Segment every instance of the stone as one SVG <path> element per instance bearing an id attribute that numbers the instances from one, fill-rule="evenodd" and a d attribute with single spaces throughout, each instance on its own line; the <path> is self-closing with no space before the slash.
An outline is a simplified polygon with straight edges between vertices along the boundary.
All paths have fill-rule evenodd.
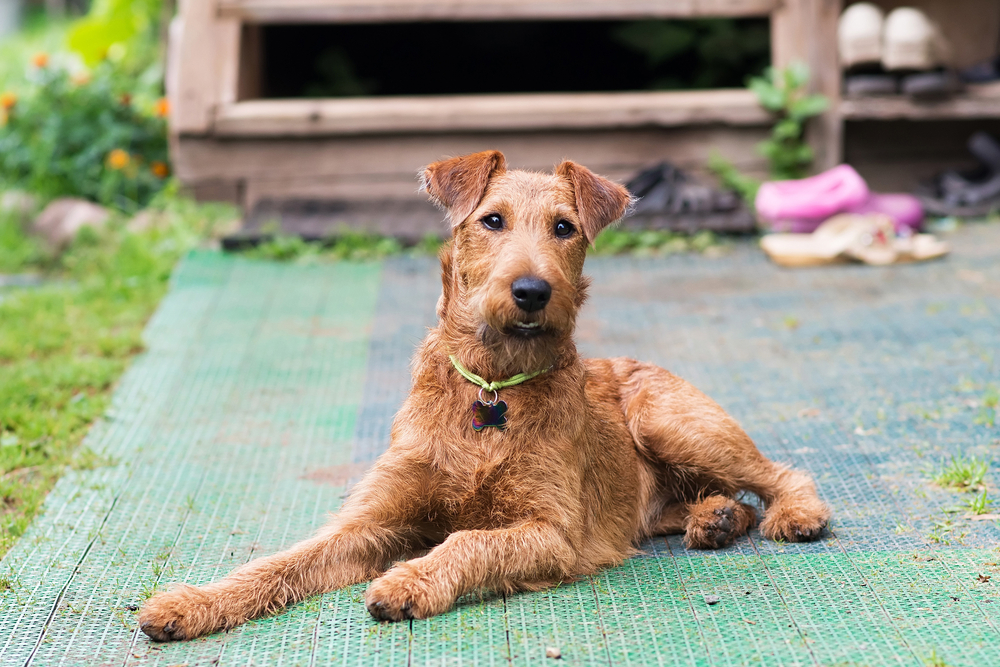
<path id="1" fill-rule="evenodd" d="M 38 203 L 37 197 L 26 192 L 17 190 L 10 190 L 0 193 L 0 213 L 8 214 L 13 213 L 25 220 L 37 209 Z"/>
<path id="2" fill-rule="evenodd" d="M 110 210 L 86 200 L 74 198 L 61 198 L 51 201 L 34 220 L 31 226 L 31 232 L 44 239 L 52 248 L 61 249 L 69 245 L 81 228 L 88 226 L 95 229 L 102 229 L 111 217 Z"/>

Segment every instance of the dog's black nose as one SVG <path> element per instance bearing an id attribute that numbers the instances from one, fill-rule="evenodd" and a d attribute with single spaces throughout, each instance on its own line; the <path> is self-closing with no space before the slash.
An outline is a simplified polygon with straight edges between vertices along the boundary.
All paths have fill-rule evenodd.
<path id="1" fill-rule="evenodd" d="M 515 302 L 518 307 L 527 312 L 533 312 L 543 309 L 547 304 L 551 296 L 551 286 L 545 280 L 535 277 L 520 277 L 511 284 L 511 291 Z"/>

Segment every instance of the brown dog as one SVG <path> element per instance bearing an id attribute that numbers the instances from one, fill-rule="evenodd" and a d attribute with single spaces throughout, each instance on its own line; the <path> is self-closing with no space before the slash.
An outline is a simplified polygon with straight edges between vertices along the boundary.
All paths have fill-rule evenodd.
<path id="1" fill-rule="evenodd" d="M 490 151 L 438 162 L 427 167 L 423 176 L 428 194 L 447 210 L 454 228 L 453 242 L 441 250 L 443 292 L 438 304 L 439 325 L 430 332 L 415 356 L 412 392 L 393 422 L 390 447 L 346 500 L 340 512 L 316 536 L 275 555 L 251 561 L 222 580 L 200 587 L 182 586 L 150 598 L 139 617 L 142 630 L 155 640 L 183 640 L 235 626 L 309 596 L 371 579 L 365 606 L 378 620 L 424 618 L 447 611 L 459 596 L 474 591 L 536 590 L 620 563 L 648 535 L 683 532 L 688 547 L 716 549 L 730 544 L 756 523 L 755 509 L 733 499 L 742 489 L 754 492 L 767 504 L 760 530 L 772 540 L 815 540 L 831 516 L 809 476 L 765 459 L 739 425 L 708 397 L 664 369 L 627 359 L 582 360 L 571 338 L 577 313 L 585 298 L 588 279 L 581 274 L 589 241 L 625 212 L 631 200 L 627 190 L 571 162 L 562 162 L 552 175 L 507 169 L 502 153 Z M 523 380 L 493 391 L 476 386 L 474 374 L 489 381 Z"/>

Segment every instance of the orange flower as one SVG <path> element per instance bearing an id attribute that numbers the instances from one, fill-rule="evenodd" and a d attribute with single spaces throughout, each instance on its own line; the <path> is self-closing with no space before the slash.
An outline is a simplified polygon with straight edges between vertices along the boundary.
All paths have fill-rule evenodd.
<path id="1" fill-rule="evenodd" d="M 121 170 L 128 166 L 130 162 L 130 157 L 128 153 L 121 149 L 113 149 L 108 155 L 106 161 L 108 167 L 114 170 Z"/>
<path id="2" fill-rule="evenodd" d="M 161 179 L 166 178 L 169 174 L 169 169 L 167 165 L 163 162 L 157 161 L 151 163 L 150 169 L 154 175 Z"/>
<path id="3" fill-rule="evenodd" d="M 128 106 L 131 104 L 132 98 L 131 94 L 127 93 L 123 93 L 120 97 L 120 103 L 124 106 Z"/>
<path id="4" fill-rule="evenodd" d="M 91 78 L 89 72 L 82 71 L 73 75 L 71 80 L 75 85 L 80 86 L 86 85 L 90 82 Z"/>
<path id="5" fill-rule="evenodd" d="M 48 53 L 40 52 L 33 55 L 32 62 L 35 67 L 41 68 L 45 68 L 49 62 L 49 58 Z"/>
<path id="6" fill-rule="evenodd" d="M 5 110 L 9 110 L 17 103 L 17 97 L 13 92 L 6 92 L 0 93 L 0 108 L 3 108 Z"/>
<path id="7" fill-rule="evenodd" d="M 155 112 L 157 116 L 162 117 L 168 117 L 170 110 L 170 106 L 168 98 L 160 98 L 155 105 Z"/>

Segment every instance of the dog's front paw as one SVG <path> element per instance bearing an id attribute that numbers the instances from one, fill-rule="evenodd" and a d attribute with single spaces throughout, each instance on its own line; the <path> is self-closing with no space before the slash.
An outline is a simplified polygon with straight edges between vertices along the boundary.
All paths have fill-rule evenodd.
<path id="1" fill-rule="evenodd" d="M 139 618 L 140 629 L 153 640 L 161 642 L 186 640 L 209 633 L 222 628 L 213 620 L 212 607 L 209 595 L 200 589 L 190 586 L 184 585 L 167 592 L 158 594 L 149 599 L 143 606 Z"/>
<path id="2" fill-rule="evenodd" d="M 756 523 L 756 516 L 752 507 L 723 496 L 712 496 L 693 506 L 685 522 L 685 544 L 686 548 L 705 549 L 717 549 L 729 546 L 740 536 Z"/>
<path id="3" fill-rule="evenodd" d="M 418 565 L 413 562 L 399 564 L 371 583 L 366 591 L 365 600 L 367 610 L 376 619 L 382 621 L 401 621 L 415 618 L 422 619 L 444 612 L 453 605 L 454 597 L 443 590 L 436 589 L 429 577 L 421 576 Z"/>

